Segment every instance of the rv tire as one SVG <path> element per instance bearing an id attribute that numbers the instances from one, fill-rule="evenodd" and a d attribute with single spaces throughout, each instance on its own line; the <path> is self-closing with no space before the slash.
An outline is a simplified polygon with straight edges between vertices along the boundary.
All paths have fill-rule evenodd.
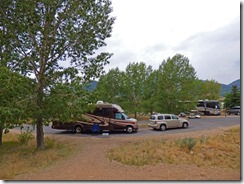
<path id="1" fill-rule="evenodd" d="M 80 125 L 77 125 L 75 128 L 75 133 L 81 133 L 83 129 L 82 128 Z"/>
<path id="2" fill-rule="evenodd" d="M 127 134 L 128 133 L 132 133 L 133 131 L 133 127 L 131 126 L 127 126 L 126 129 Z"/>

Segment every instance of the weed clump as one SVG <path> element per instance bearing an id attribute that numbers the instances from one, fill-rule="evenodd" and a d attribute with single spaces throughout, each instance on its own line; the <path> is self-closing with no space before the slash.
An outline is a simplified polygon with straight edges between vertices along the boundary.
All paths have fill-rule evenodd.
<path id="1" fill-rule="evenodd" d="M 28 145 L 30 140 L 31 140 L 35 137 L 32 135 L 32 132 L 29 128 L 29 126 L 26 131 L 22 131 L 21 129 L 21 132 L 18 136 L 18 140 L 19 140 L 21 144 Z"/>
<path id="2" fill-rule="evenodd" d="M 123 163 L 123 164 L 139 166 L 146 165 L 153 165 L 158 163 L 171 164 L 194 164 L 200 167 L 211 167 L 226 168 L 236 170 L 240 170 L 240 127 L 235 128 L 226 130 L 222 133 L 216 135 L 196 137 L 197 138 L 187 137 L 183 138 L 174 140 L 165 140 L 158 139 L 138 141 L 128 143 L 128 144 L 113 148 L 107 152 L 107 156 L 110 160 L 114 160 Z"/>
<path id="3" fill-rule="evenodd" d="M 195 139 L 190 137 L 191 138 L 187 138 L 176 140 L 175 142 L 178 147 L 185 149 L 185 148 L 189 150 L 190 151 L 193 149 L 197 142 Z"/>

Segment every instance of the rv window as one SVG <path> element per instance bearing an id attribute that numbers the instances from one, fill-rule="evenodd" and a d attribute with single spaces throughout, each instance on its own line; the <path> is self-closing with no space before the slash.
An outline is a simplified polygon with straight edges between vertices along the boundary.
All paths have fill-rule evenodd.
<path id="1" fill-rule="evenodd" d="M 102 109 L 100 108 L 96 108 L 93 113 L 93 114 L 98 116 L 102 116 Z"/>
<path id="2" fill-rule="evenodd" d="M 115 116 L 116 119 L 122 120 L 123 118 L 122 114 L 120 113 L 116 113 Z"/>
<path id="3" fill-rule="evenodd" d="M 105 117 L 109 118 L 113 118 L 114 114 L 113 113 L 113 109 L 111 108 L 103 108 L 102 111 L 102 116 Z"/>

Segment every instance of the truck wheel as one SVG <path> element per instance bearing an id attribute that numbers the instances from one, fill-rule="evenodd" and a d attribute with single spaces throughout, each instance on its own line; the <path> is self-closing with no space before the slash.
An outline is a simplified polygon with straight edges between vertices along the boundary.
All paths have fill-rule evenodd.
<path id="1" fill-rule="evenodd" d="M 128 133 L 132 133 L 133 131 L 133 127 L 131 126 L 127 126 L 126 129 L 127 134 Z"/>
<path id="2" fill-rule="evenodd" d="M 166 129 L 166 125 L 162 124 L 160 127 L 161 132 L 162 131 L 165 131 Z"/>
<path id="3" fill-rule="evenodd" d="M 78 124 L 75 128 L 75 133 L 81 133 L 82 131 L 82 127 L 79 125 Z"/>

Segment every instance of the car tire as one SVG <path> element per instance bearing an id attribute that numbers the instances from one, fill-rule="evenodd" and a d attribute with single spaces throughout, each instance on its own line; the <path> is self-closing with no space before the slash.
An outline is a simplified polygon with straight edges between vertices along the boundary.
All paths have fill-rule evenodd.
<path id="1" fill-rule="evenodd" d="M 83 130 L 81 126 L 79 125 L 78 124 L 75 128 L 75 133 L 82 133 Z"/>
<path id="2" fill-rule="evenodd" d="M 162 124 L 160 127 L 161 132 L 162 131 L 165 131 L 166 129 L 166 125 Z"/>
<path id="3" fill-rule="evenodd" d="M 132 131 L 134 131 L 132 126 L 127 126 L 126 128 L 126 132 L 130 134 L 134 132 Z"/>
<path id="4" fill-rule="evenodd" d="M 188 123 L 184 122 L 182 126 L 184 128 L 188 128 Z"/>

